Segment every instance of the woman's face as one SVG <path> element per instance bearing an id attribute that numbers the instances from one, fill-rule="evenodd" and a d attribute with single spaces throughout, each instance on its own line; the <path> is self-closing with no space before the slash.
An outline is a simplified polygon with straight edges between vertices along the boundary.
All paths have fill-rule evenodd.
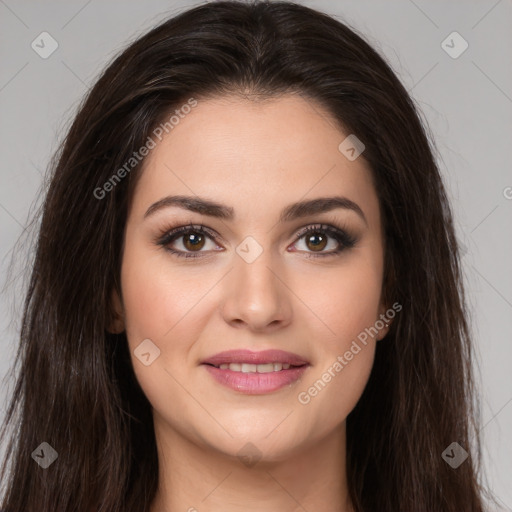
<path id="1" fill-rule="evenodd" d="M 366 161 L 338 148 L 346 137 L 318 104 L 292 95 L 260 103 L 229 97 L 200 101 L 148 154 L 127 220 L 121 278 L 121 306 L 135 374 L 154 411 L 156 432 L 232 455 L 254 450 L 263 458 L 278 460 L 343 430 L 345 419 L 360 397 L 370 374 L 376 341 L 386 334 L 382 326 L 377 335 L 367 335 L 387 308 L 381 301 L 383 270 L 383 244 L 378 199 Z M 193 211 L 170 201 L 171 196 L 190 196 L 189 206 L 206 200 L 220 206 Z M 194 229 L 169 237 L 169 230 L 194 223 Z M 343 198 L 339 203 L 321 203 L 318 199 Z M 206 233 L 196 232 L 203 225 Z M 313 231 L 302 233 L 310 225 Z"/>

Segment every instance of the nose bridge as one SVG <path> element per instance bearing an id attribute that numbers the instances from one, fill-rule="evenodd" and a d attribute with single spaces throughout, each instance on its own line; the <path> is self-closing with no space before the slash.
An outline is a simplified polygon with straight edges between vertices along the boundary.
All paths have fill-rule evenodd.
<path id="1" fill-rule="evenodd" d="M 238 323 L 242 322 L 255 329 L 262 329 L 268 326 L 289 321 L 291 310 L 285 287 L 281 281 L 284 277 L 278 278 L 281 266 L 277 265 L 270 250 L 265 249 L 254 240 L 246 240 L 237 247 L 237 255 L 234 262 L 234 268 L 231 274 L 232 283 L 226 296 L 223 312 L 226 321 L 232 323 Z"/>
<path id="2" fill-rule="evenodd" d="M 247 303 L 254 302 L 254 307 L 261 308 L 263 302 L 269 306 L 271 301 L 276 301 L 279 293 L 277 286 L 275 274 L 271 271 L 273 264 L 271 250 L 264 250 L 253 259 L 246 259 L 242 256 L 238 258 L 235 264 L 236 288 L 239 298 Z M 250 251 L 254 252 L 254 248 L 250 248 Z"/>

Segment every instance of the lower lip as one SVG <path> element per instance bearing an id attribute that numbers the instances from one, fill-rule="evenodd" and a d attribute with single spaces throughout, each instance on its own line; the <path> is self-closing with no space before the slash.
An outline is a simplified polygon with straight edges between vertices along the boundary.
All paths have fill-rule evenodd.
<path id="1" fill-rule="evenodd" d="M 308 365 L 301 366 L 275 372 L 263 373 L 259 373 L 255 372 L 247 373 L 232 371 L 228 369 L 224 370 L 210 365 L 203 365 L 217 382 L 238 392 L 248 394 L 263 394 L 272 392 L 280 389 L 297 381 L 307 369 Z"/>

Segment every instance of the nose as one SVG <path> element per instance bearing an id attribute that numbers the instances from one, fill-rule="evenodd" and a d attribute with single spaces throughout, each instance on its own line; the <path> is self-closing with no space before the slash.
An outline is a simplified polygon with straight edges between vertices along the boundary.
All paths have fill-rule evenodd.
<path id="1" fill-rule="evenodd" d="M 255 332 L 271 332 L 287 326 L 291 322 L 292 316 L 291 291 L 286 284 L 286 278 L 281 269 L 272 264 L 270 251 L 264 251 L 256 260 L 250 263 L 239 257 L 235 257 L 234 268 L 229 274 L 229 280 L 224 292 L 225 296 L 222 308 L 222 314 L 225 321 L 236 328 L 245 328 Z"/>

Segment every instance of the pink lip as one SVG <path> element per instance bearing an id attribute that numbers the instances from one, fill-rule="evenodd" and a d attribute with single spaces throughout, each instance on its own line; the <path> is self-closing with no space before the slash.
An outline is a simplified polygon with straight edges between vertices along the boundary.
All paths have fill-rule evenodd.
<path id="1" fill-rule="evenodd" d="M 268 350 L 257 352 L 253 352 L 246 350 L 233 350 L 219 353 L 203 362 L 204 367 L 217 382 L 238 392 L 246 394 L 263 394 L 275 391 L 293 383 L 299 379 L 309 366 L 308 362 L 295 354 L 279 350 Z M 254 372 L 246 373 L 238 372 L 227 369 L 223 370 L 217 367 L 221 364 L 239 363 L 264 364 L 272 362 L 287 363 L 292 367 L 277 372 L 261 373 Z"/>
<path id="2" fill-rule="evenodd" d="M 218 366 L 221 364 L 240 363 L 263 364 L 274 362 L 283 363 L 287 363 L 294 366 L 300 366 L 308 363 L 309 362 L 295 354 L 280 350 L 267 350 L 256 352 L 249 351 L 249 350 L 240 349 L 221 352 L 201 362 L 203 363 Z"/>
<path id="3" fill-rule="evenodd" d="M 214 379 L 221 384 L 241 393 L 250 394 L 263 394 L 278 390 L 298 380 L 308 367 L 307 365 L 269 373 L 245 373 L 228 370 L 222 370 L 214 366 L 204 365 L 206 369 Z"/>

